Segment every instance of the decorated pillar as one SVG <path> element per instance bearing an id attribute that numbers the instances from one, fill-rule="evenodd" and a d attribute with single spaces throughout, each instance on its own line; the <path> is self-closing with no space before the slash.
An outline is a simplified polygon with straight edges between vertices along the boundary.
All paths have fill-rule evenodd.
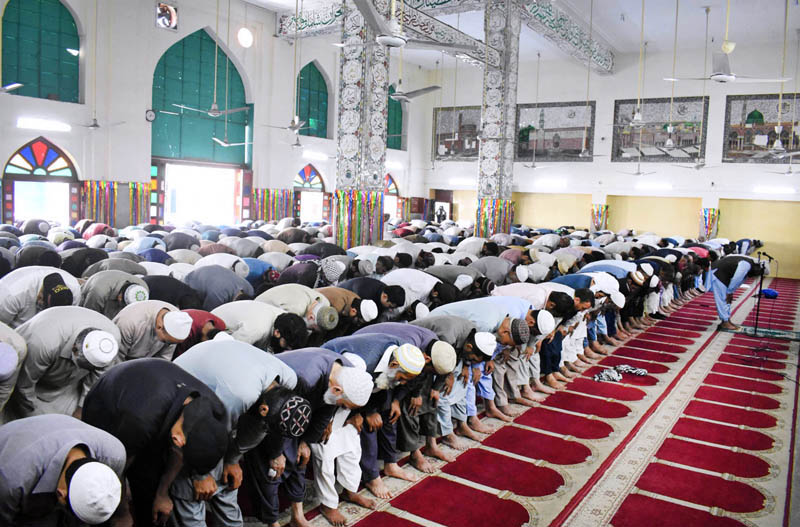
<path id="1" fill-rule="evenodd" d="M 488 237 L 497 232 L 508 232 L 513 221 L 514 205 L 512 201 L 513 172 L 516 132 L 516 100 L 518 76 L 519 41 L 521 22 L 517 5 L 513 0 L 488 0 L 485 11 L 485 32 L 487 44 L 502 54 L 499 66 L 488 64 L 484 67 L 481 141 L 479 154 L 478 203 L 476 218 L 476 235 Z"/>
<path id="2" fill-rule="evenodd" d="M 592 192 L 592 199 L 590 223 L 590 232 L 602 231 L 608 229 L 608 220 L 609 208 L 607 202 L 607 197 L 606 193 Z"/>
<path id="3" fill-rule="evenodd" d="M 338 106 L 337 180 L 334 201 L 334 222 L 337 243 L 345 248 L 369 243 L 381 239 L 383 228 L 383 197 L 386 150 L 389 63 L 386 50 L 375 43 L 375 36 L 351 1 L 347 0 L 343 5 L 342 42 L 346 44 L 340 58 L 340 80 Z M 384 12 L 389 7 L 387 3 L 383 5 Z"/>

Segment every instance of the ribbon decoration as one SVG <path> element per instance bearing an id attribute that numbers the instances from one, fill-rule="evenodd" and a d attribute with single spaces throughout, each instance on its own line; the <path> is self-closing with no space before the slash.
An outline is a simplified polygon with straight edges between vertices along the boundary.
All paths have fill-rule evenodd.
<path id="1" fill-rule="evenodd" d="M 384 196 L 382 192 L 355 190 L 350 189 L 346 190 L 336 190 L 334 197 L 334 220 L 336 243 L 346 249 L 355 246 L 369 244 L 382 239 L 384 222 L 383 217 Z"/>
<path id="2" fill-rule="evenodd" d="M 700 225 L 699 234 L 707 240 L 717 237 L 719 219 L 720 217 L 720 212 L 718 208 L 703 208 L 700 217 Z"/>
<path id="3" fill-rule="evenodd" d="M 115 216 L 116 212 L 118 183 L 109 181 L 84 181 L 81 196 L 81 217 L 86 218 L 92 218 L 97 222 L 104 223 L 113 227 L 115 223 Z"/>
<path id="4" fill-rule="evenodd" d="M 608 223 L 608 213 L 609 209 L 607 204 L 592 204 L 591 215 L 591 223 L 592 231 L 606 230 Z"/>
<path id="5" fill-rule="evenodd" d="M 514 219 L 515 203 L 511 200 L 480 198 L 478 204 L 476 215 L 476 236 L 481 237 L 489 237 L 496 233 L 509 232 Z"/>
<path id="6" fill-rule="evenodd" d="M 292 209 L 294 198 L 294 191 L 290 189 L 254 189 L 252 193 L 252 200 L 253 206 L 251 219 L 255 220 L 276 221 L 288 217 L 292 217 Z"/>
<path id="7" fill-rule="evenodd" d="M 411 198 L 404 198 L 400 197 L 402 198 L 398 198 L 398 207 L 401 211 L 400 218 L 401 221 L 409 221 L 411 217 Z"/>
<path id="8" fill-rule="evenodd" d="M 129 184 L 129 201 L 130 205 L 129 218 L 129 225 L 137 225 L 141 223 L 145 223 L 149 221 L 149 199 L 151 187 L 150 182 L 142 183 L 135 182 Z"/>

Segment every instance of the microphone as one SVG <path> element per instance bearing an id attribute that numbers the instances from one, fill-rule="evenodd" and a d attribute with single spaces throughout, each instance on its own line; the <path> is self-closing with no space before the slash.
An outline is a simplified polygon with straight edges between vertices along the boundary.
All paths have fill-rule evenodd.
<path id="1" fill-rule="evenodd" d="M 770 255 L 769 254 L 765 252 L 761 252 L 761 254 L 762 254 L 770 260 L 771 261 L 776 259 Z"/>

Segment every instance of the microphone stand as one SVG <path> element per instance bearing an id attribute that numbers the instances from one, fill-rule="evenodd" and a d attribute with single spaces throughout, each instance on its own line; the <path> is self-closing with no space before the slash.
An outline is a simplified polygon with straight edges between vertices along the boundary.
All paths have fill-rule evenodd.
<path id="1" fill-rule="evenodd" d="M 759 287 L 758 293 L 756 310 L 755 323 L 753 333 L 753 337 L 758 337 L 758 327 L 760 310 L 760 306 L 763 294 L 762 293 L 765 268 L 764 267 L 761 260 L 762 252 L 757 252 L 758 258 L 758 264 L 760 272 Z M 772 258 L 768 256 L 770 262 Z"/>

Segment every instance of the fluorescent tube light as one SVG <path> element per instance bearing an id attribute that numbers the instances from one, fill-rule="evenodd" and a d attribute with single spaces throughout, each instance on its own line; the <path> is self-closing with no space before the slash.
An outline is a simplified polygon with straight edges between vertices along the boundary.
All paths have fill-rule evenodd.
<path id="1" fill-rule="evenodd" d="M 69 124 L 58 121 L 46 119 L 36 118 L 20 117 L 17 121 L 17 128 L 50 131 L 68 132 L 72 130 Z"/>

